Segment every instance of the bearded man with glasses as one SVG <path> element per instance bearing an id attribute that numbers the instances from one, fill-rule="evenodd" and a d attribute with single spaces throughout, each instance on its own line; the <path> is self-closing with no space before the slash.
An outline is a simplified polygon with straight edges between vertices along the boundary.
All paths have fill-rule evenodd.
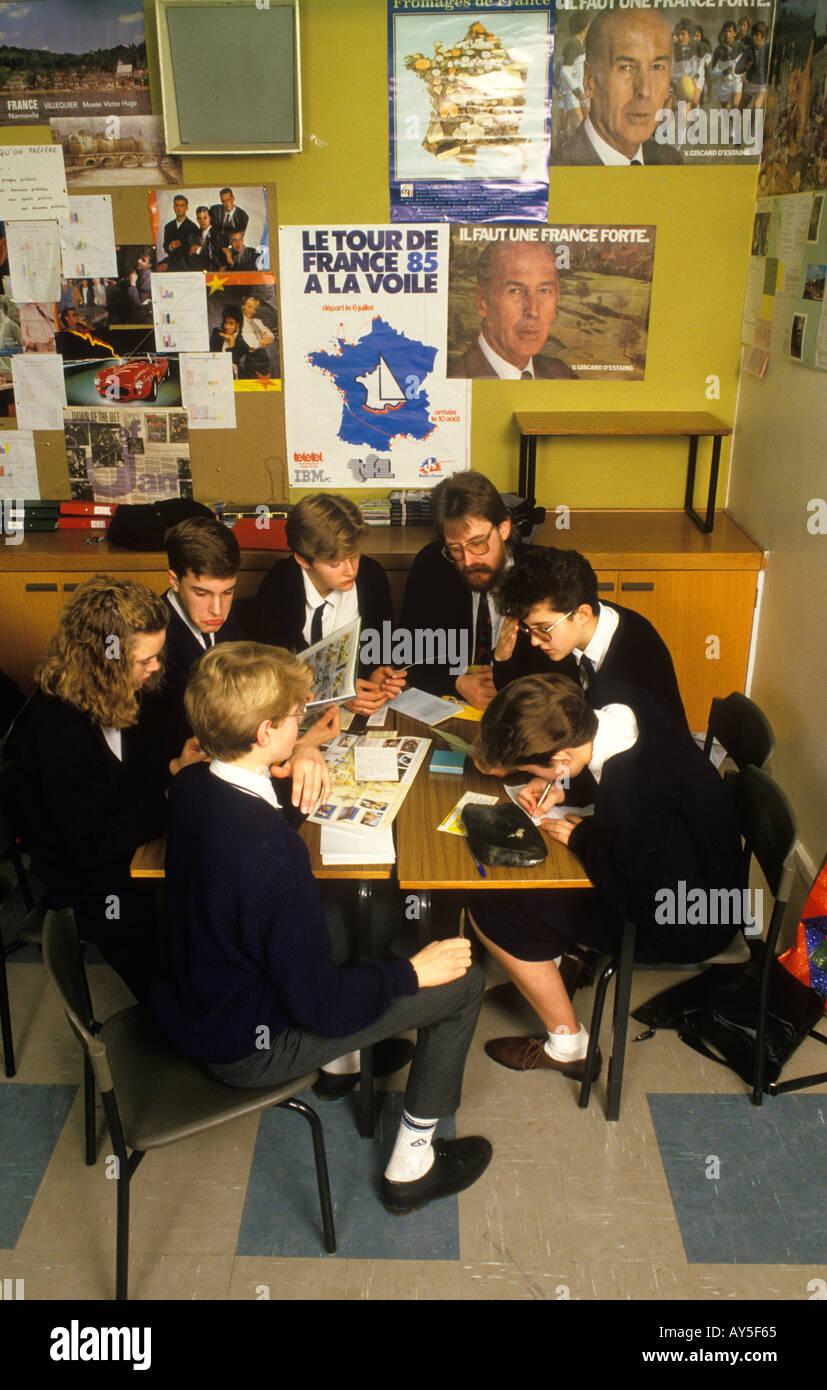
<path id="1" fill-rule="evenodd" d="M 476 708 L 485 709 L 496 693 L 493 675 L 493 657 L 503 624 L 503 614 L 493 592 L 524 547 L 512 533 L 511 519 L 499 492 L 484 474 L 472 470 L 444 480 L 432 493 L 433 520 L 439 539 L 424 547 L 415 558 L 407 581 L 400 620 L 400 627 L 416 636 L 417 631 L 452 630 L 461 640 L 450 647 L 466 653 L 459 672 L 444 660 L 409 668 L 408 684 L 439 696 L 457 695 Z"/>

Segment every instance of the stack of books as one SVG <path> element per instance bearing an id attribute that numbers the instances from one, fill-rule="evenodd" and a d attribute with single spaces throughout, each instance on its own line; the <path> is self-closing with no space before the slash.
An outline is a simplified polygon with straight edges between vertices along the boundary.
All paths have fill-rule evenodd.
<path id="1" fill-rule="evenodd" d="M 431 493 L 422 489 L 393 490 L 390 495 L 390 525 L 395 526 L 431 526 L 432 520 Z"/>
<path id="2" fill-rule="evenodd" d="M 359 501 L 358 506 L 364 521 L 370 526 L 386 526 L 390 524 L 390 505 L 388 497 L 379 497 Z"/>
<path id="3" fill-rule="evenodd" d="M 68 501 L 35 499 L 13 502 L 7 499 L 3 504 L 3 514 L 4 528 L 9 535 L 15 529 L 22 529 L 24 533 L 63 530 L 105 531 L 108 527 L 115 510 L 115 505 L 72 500 Z"/>

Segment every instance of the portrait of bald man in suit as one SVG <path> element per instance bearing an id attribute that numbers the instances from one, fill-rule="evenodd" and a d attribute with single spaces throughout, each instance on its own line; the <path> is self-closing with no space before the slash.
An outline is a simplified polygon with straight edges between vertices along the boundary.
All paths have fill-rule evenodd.
<path id="1" fill-rule="evenodd" d="M 544 379 L 572 379 L 576 374 L 559 357 L 542 352 L 556 317 L 560 290 L 560 279 L 553 249 L 546 241 L 502 241 L 490 242 L 480 256 L 477 268 L 476 309 L 481 325 L 477 340 L 460 356 L 449 360 L 447 376 L 455 378 Z"/>
<path id="2" fill-rule="evenodd" d="M 671 27 L 664 16 L 650 10 L 603 10 L 591 21 L 585 43 L 584 93 L 589 99 L 589 114 L 564 143 L 555 162 L 562 165 L 657 165 L 682 163 L 681 154 L 673 147 L 659 143 L 653 138 L 661 110 L 666 107 L 670 89 L 673 44 Z"/>

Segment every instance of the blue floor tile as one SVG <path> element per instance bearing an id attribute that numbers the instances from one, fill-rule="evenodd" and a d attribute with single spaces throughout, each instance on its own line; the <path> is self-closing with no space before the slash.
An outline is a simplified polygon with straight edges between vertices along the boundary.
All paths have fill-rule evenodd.
<path id="1" fill-rule="evenodd" d="M 393 1145 L 402 1111 L 403 1094 L 387 1092 L 377 1095 L 376 1135 L 372 1141 L 358 1135 L 355 1094 L 335 1103 L 318 1102 L 311 1091 L 300 1096 L 315 1108 L 323 1123 L 337 1235 L 338 1256 L 357 1259 L 459 1260 L 458 1198 L 444 1198 L 413 1214 L 395 1217 L 386 1212 L 378 1196 L 379 1180 Z M 301 1116 L 274 1107 L 262 1113 L 236 1252 L 240 1256 L 309 1257 L 325 1255 L 309 1125 Z M 453 1121 L 441 1121 L 438 1133 L 444 1138 L 455 1137 Z"/>
<path id="2" fill-rule="evenodd" d="M 747 1095 L 649 1095 L 647 1099 L 688 1262 L 693 1263 L 816 1264 L 827 1262 L 827 1207 L 822 1180 L 827 1137 L 827 1095 L 788 1095 L 765 1099 L 762 1107 L 754 1107 Z"/>
<path id="3" fill-rule="evenodd" d="M 0 1248 L 12 1249 L 16 1244 L 77 1092 L 76 1085 L 56 1085 L 0 1084 L 0 1225 Z"/>

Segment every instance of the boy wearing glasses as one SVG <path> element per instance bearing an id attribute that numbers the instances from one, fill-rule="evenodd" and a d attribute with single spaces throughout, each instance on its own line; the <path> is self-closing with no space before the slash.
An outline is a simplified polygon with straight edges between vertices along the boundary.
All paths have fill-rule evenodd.
<path id="1" fill-rule="evenodd" d="M 577 551 L 538 546 L 525 550 L 520 559 L 504 576 L 495 598 L 505 616 L 494 658 L 493 677 L 498 691 L 522 675 L 552 673 L 570 676 L 579 683 L 592 707 L 600 707 L 606 685 L 618 682 L 641 687 L 664 697 L 686 728 L 685 714 L 670 653 L 651 622 L 633 610 L 597 600 L 597 576 L 586 558 Z"/>
<path id="2" fill-rule="evenodd" d="M 470 470 L 442 481 L 432 493 L 433 522 L 439 538 L 417 554 L 407 580 L 400 622 L 401 627 L 415 634 L 417 630 L 453 630 L 462 639 L 451 646 L 466 653 L 459 674 L 445 661 L 415 667 L 409 671 L 409 684 L 439 696 L 458 695 L 474 708 L 485 709 L 496 693 L 493 675 L 493 657 L 503 624 L 503 610 L 493 592 L 514 560 L 511 520 L 499 492 L 484 474 Z"/>
<path id="3" fill-rule="evenodd" d="M 453 1114 L 459 1105 L 465 1060 L 480 1008 L 485 979 L 465 937 L 433 942 L 411 958 L 365 959 L 343 968 L 327 925 L 305 847 L 283 813 L 269 772 L 294 752 L 300 707 L 311 691 L 311 669 L 283 650 L 245 641 L 216 647 L 197 664 L 186 691 L 186 713 L 210 762 L 197 764 L 170 797 L 166 884 L 165 976 L 154 985 L 150 1000 L 165 1034 L 216 1079 L 239 1088 L 276 1085 L 351 1056 L 358 1071 L 358 1049 L 413 1029 L 418 1030 L 399 1131 L 379 1189 L 388 1210 L 402 1214 L 472 1185 L 490 1162 L 491 1145 L 484 1137 L 433 1140 L 439 1118 Z"/>

